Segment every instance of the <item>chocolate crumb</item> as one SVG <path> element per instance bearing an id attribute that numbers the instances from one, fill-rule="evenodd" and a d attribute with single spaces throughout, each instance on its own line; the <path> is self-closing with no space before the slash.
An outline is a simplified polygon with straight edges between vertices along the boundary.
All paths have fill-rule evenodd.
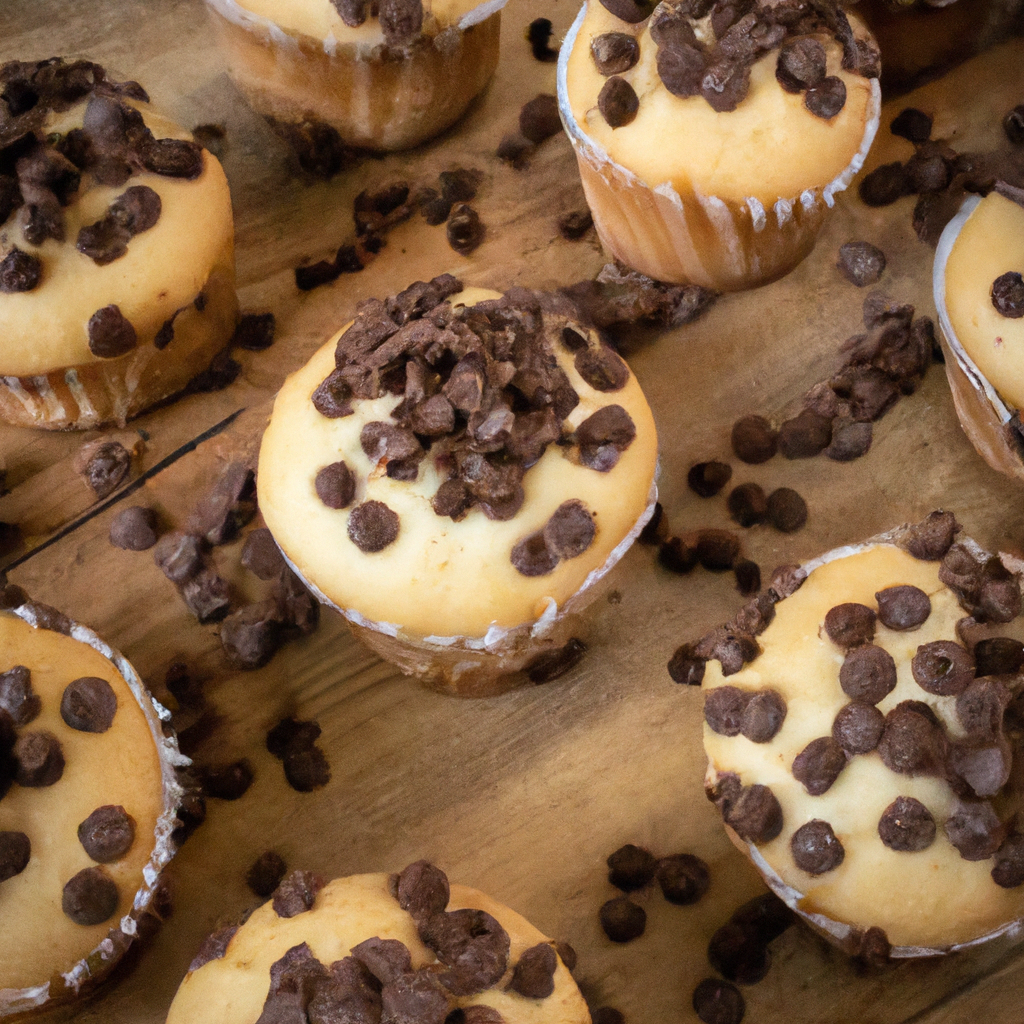
<path id="1" fill-rule="evenodd" d="M 554 992 L 554 973 L 557 966 L 557 954 L 549 943 L 544 942 L 529 948 L 523 952 L 515 966 L 509 988 L 513 991 L 528 998 L 545 999 Z"/>
<path id="2" fill-rule="evenodd" d="M 796 830 L 790 840 L 790 848 L 797 867 L 804 871 L 816 876 L 835 869 L 844 861 L 845 849 L 828 822 L 818 819 L 813 819 Z"/>
<path id="3" fill-rule="evenodd" d="M 839 682 L 844 692 L 853 700 L 860 700 L 870 704 L 877 704 L 896 688 L 897 674 L 894 658 L 882 648 L 869 643 L 863 643 L 848 652 L 839 673 Z"/>
<path id="4" fill-rule="evenodd" d="M 578 210 L 566 214 L 558 219 L 558 229 L 561 236 L 568 241 L 579 241 L 593 226 L 593 217 L 589 210 Z"/>
<path id="5" fill-rule="evenodd" d="M 111 726 L 117 707 L 117 698 L 111 686 L 106 680 L 89 676 L 79 678 L 68 684 L 63 693 L 60 708 L 61 718 L 70 728 L 85 732 L 100 733 L 104 732 Z"/>
<path id="6" fill-rule="evenodd" d="M 614 75 L 606 81 L 598 96 L 598 107 L 606 122 L 614 129 L 628 125 L 634 120 L 639 108 L 639 99 L 632 86 L 624 79 Z"/>
<path id="7" fill-rule="evenodd" d="M 25 833 L 17 831 L 0 831 L 0 883 L 21 873 L 28 864 L 31 854 L 31 842 Z"/>
<path id="8" fill-rule="evenodd" d="M 633 940 L 642 935 L 646 927 L 646 912 L 626 896 L 610 899 L 601 907 L 599 915 L 602 928 L 609 939 L 617 943 L 625 943 Z"/>
<path id="9" fill-rule="evenodd" d="M 112 304 L 97 310 L 90 319 L 87 326 L 89 350 L 95 355 L 102 358 L 115 358 L 125 354 L 135 348 L 138 341 L 136 331 L 132 325 L 123 315 L 118 306 Z"/>
<path id="10" fill-rule="evenodd" d="M 837 267 L 845 278 L 858 287 L 863 287 L 877 282 L 886 268 L 886 257 L 882 250 L 866 241 L 847 242 L 840 246 Z"/>
<path id="11" fill-rule="evenodd" d="M 713 978 L 708 978 L 700 982 L 694 991 L 692 1002 L 694 1011 L 704 1024 L 740 1024 L 745 1014 L 745 1002 L 741 993 L 733 984 Z"/>
<path id="12" fill-rule="evenodd" d="M 771 966 L 772 958 L 767 946 L 756 933 L 733 921 L 729 921 L 715 931 L 708 944 L 707 955 L 710 965 L 729 980 L 743 984 L 755 984 L 764 978 Z"/>
<path id="13" fill-rule="evenodd" d="M 710 874 L 707 864 L 700 858 L 691 854 L 681 853 L 658 859 L 655 871 L 655 877 L 666 900 L 676 905 L 691 905 L 699 901 L 707 891 L 710 885 Z"/>
<path id="14" fill-rule="evenodd" d="M 682 685 L 694 685 L 699 686 L 703 680 L 707 660 L 696 655 L 691 644 L 683 644 L 674 653 L 668 664 L 668 672 L 673 681 Z"/>
<path id="15" fill-rule="evenodd" d="M 464 256 L 468 256 L 483 242 L 486 230 L 477 212 L 465 203 L 461 203 L 454 206 L 446 228 L 448 241 L 453 250 Z"/>
<path id="16" fill-rule="evenodd" d="M 135 821 L 120 805 L 103 805 L 92 812 L 77 828 L 78 838 L 86 853 L 94 860 L 100 863 L 108 863 L 120 860 L 130 849 L 135 839 Z"/>
<path id="17" fill-rule="evenodd" d="M 99 867 L 90 867 L 80 871 L 65 884 L 62 894 L 62 908 L 65 915 L 78 925 L 89 926 L 100 924 L 106 921 L 115 913 L 119 900 L 119 893 L 115 882 Z"/>
<path id="18" fill-rule="evenodd" d="M 239 799 L 249 788 L 253 780 L 253 773 L 247 758 L 233 763 L 207 766 L 202 769 L 201 776 L 203 791 L 206 796 L 231 801 Z"/>
<path id="19" fill-rule="evenodd" d="M 626 892 L 630 892 L 645 887 L 654 877 L 657 862 L 654 857 L 647 849 L 631 844 L 627 844 L 618 849 L 607 858 L 607 864 L 609 869 L 608 880 L 614 886 Z"/>
<path id="20" fill-rule="evenodd" d="M 49 731 L 32 731 L 23 733 L 19 736 L 13 746 L 12 755 L 16 765 L 15 780 L 20 786 L 30 788 L 41 788 L 48 787 L 58 782 L 64 773 L 65 762 L 60 741 Z"/>
<path id="21" fill-rule="evenodd" d="M 766 419 L 757 415 L 750 415 L 737 420 L 732 429 L 731 440 L 734 453 L 743 462 L 750 464 L 759 464 L 767 461 L 775 455 L 778 443 L 778 436 Z"/>
<path id="22" fill-rule="evenodd" d="M 538 144 L 562 131 L 561 121 L 559 115 L 557 98 L 550 94 L 540 94 L 523 105 L 519 115 L 519 127 L 521 135 L 534 144 Z"/>
<path id="23" fill-rule="evenodd" d="M 837 714 L 832 727 L 832 737 L 848 755 L 865 754 L 875 749 L 881 739 L 885 725 L 885 716 L 876 706 L 864 701 L 854 700 L 842 707 Z"/>
<path id="24" fill-rule="evenodd" d="M 818 796 L 828 791 L 847 764 L 847 757 L 842 747 L 831 735 L 813 740 L 793 759 L 792 774 L 802 784 L 809 795 Z"/>
<path id="25" fill-rule="evenodd" d="M 783 533 L 791 533 L 800 529 L 806 524 L 808 513 L 806 502 L 796 491 L 790 488 L 783 487 L 775 489 L 767 498 L 767 519 L 773 527 Z"/>
<path id="26" fill-rule="evenodd" d="M 931 135 L 933 118 L 917 108 L 908 107 L 901 111 L 890 124 L 890 130 L 892 134 L 906 139 L 914 144 L 920 144 L 928 141 Z"/>
<path id="27" fill-rule="evenodd" d="M 715 461 L 710 461 L 694 464 L 688 472 L 687 479 L 689 487 L 701 497 L 708 498 L 717 495 L 729 481 L 732 475 L 732 468 L 727 464 Z"/>
<path id="28" fill-rule="evenodd" d="M 109 534 L 110 543 L 114 546 L 125 550 L 142 551 L 153 547 L 157 541 L 156 525 L 157 517 L 155 510 L 142 506 L 134 506 L 122 510 L 116 514 L 111 523 Z"/>
<path id="29" fill-rule="evenodd" d="M 900 796 L 885 809 L 878 825 L 878 833 L 883 843 L 889 848 L 898 851 L 915 852 L 928 848 L 935 839 L 936 830 L 934 818 L 924 805 L 914 798 Z"/>
<path id="30" fill-rule="evenodd" d="M 314 745 L 302 750 L 292 751 L 286 754 L 283 761 L 285 776 L 289 785 L 298 792 L 311 792 L 324 786 L 331 780 L 331 771 L 327 760 L 321 749 Z"/>
<path id="31" fill-rule="evenodd" d="M 566 644 L 559 648 L 541 653 L 526 666 L 526 673 L 531 682 L 540 685 L 550 682 L 566 674 L 578 665 L 586 653 L 587 647 L 584 642 L 576 638 L 571 638 Z"/>
<path id="32" fill-rule="evenodd" d="M 266 350 L 273 344 L 276 324 L 274 313 L 264 313 L 262 314 L 246 314 L 241 317 L 232 336 L 231 345 L 244 350 L 257 352 Z"/>
<path id="33" fill-rule="evenodd" d="M 558 57 L 558 51 L 550 47 L 549 42 L 552 32 L 552 22 L 546 18 L 537 18 L 532 21 L 528 27 L 526 38 L 530 45 L 534 58 L 542 62 L 556 62 Z"/>
<path id="34" fill-rule="evenodd" d="M 188 532 L 204 539 L 211 545 L 222 544 L 234 538 L 240 529 L 252 519 L 256 512 L 255 484 L 253 471 L 242 462 L 231 462 L 224 467 L 215 483 L 194 507 L 189 517 L 187 527 Z"/>
<path id="35" fill-rule="evenodd" d="M 280 918 L 292 918 L 313 908 L 318 892 L 323 888 L 324 880 L 313 872 L 293 870 L 278 886 L 273 896 L 273 909 Z"/>
<path id="36" fill-rule="evenodd" d="M 827 634 L 832 641 L 839 646 L 848 649 L 858 647 L 871 641 L 874 636 L 876 617 L 874 610 L 862 604 L 850 602 L 838 605 L 830 609 L 825 616 L 824 627 Z"/>

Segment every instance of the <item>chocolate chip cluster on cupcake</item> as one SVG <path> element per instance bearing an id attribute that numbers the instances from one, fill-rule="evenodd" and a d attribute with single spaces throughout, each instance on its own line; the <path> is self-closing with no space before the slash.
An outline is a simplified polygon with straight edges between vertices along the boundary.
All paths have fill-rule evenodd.
<path id="1" fill-rule="evenodd" d="M 259 112 L 280 123 L 284 134 L 322 152 L 308 154 L 306 163 L 337 171 L 330 149 L 341 144 L 376 150 L 396 150 L 414 146 L 450 127 L 488 83 L 498 63 L 500 12 L 506 0 L 276 0 L 206 0 L 233 81 Z"/>
<path id="2" fill-rule="evenodd" d="M 166 724 L 169 714 L 152 699 L 127 661 L 86 629 L 46 606 L 29 603 L 0 613 L 0 879 L 0 912 L 5 938 L 0 964 L 0 1017 L 32 1011 L 85 992 L 108 973 L 148 922 L 158 920 L 153 901 L 160 873 L 175 851 L 176 808 L 182 795 L 174 770 L 185 763 Z"/>
<path id="3" fill-rule="evenodd" d="M 784 275 L 809 253 L 826 213 L 861 165 L 879 124 L 878 54 L 867 32 L 832 3 L 806 0 L 683 0 L 655 5 L 641 0 L 587 0 L 562 46 L 558 75 L 560 113 L 576 152 L 584 188 L 602 243 L 617 259 L 658 280 L 729 290 L 751 287 Z"/>
<path id="4" fill-rule="evenodd" d="M 624 553 L 653 510 L 657 442 L 653 418 L 639 385 L 622 359 L 592 331 L 573 321 L 557 300 L 521 289 L 500 293 L 467 289 L 448 274 L 417 283 L 396 296 L 362 303 L 355 321 L 341 330 L 280 390 L 262 445 L 258 473 L 262 513 L 280 548 L 308 585 L 347 617 L 359 637 L 400 668 L 448 691 L 477 696 L 513 685 L 508 675 L 568 640 L 566 614 L 582 605 L 593 585 Z"/>
<path id="5" fill-rule="evenodd" d="M 5 333 L 0 362 L 0 417 L 15 424 L 51 428 L 85 428 L 126 419 L 184 387 L 229 342 L 237 316 L 234 276 L 232 215 L 227 181 L 217 160 L 193 142 L 189 133 L 156 113 L 139 83 L 113 81 L 97 63 L 56 59 L 32 63 L 10 62 L 0 66 L 0 319 Z"/>
<path id="6" fill-rule="evenodd" d="M 849 951 L 875 958 L 928 955 L 981 942 L 1017 925 L 1024 914 L 1024 836 L 1020 833 L 1024 635 L 1020 619 L 1022 562 L 987 554 L 970 540 L 953 541 L 959 529 L 951 513 L 934 513 L 925 521 L 776 574 L 772 586 L 731 625 L 715 632 L 690 651 L 698 674 L 708 656 L 704 678 L 708 789 L 734 839 L 747 851 L 772 888 L 806 920 Z"/>
<path id="7" fill-rule="evenodd" d="M 475 889 L 449 883 L 443 871 L 421 860 L 396 875 L 372 874 L 347 877 L 327 883 L 310 872 L 294 871 L 284 879 L 270 901 L 254 912 L 242 926 L 223 929 L 210 936 L 191 966 L 170 1008 L 167 1024 L 252 1024 L 259 1021 L 415 1021 L 425 1024 L 588 1024 L 591 1014 L 554 944 L 521 916 Z"/>
<path id="8" fill-rule="evenodd" d="M 936 252 L 933 283 L 935 301 L 946 350 L 946 370 L 959 419 L 974 447 L 993 468 L 1024 480 L 1024 431 L 1020 415 L 1024 397 L 1024 189 L 1000 181 L 986 197 L 970 196 L 943 232 Z"/>

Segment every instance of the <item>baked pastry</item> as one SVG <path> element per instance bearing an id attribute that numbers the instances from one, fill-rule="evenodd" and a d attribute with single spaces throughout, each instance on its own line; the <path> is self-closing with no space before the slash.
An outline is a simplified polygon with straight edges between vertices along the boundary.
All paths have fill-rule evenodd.
<path id="1" fill-rule="evenodd" d="M 418 282 L 393 298 L 362 302 L 356 320 L 340 331 L 280 389 L 262 444 L 258 472 L 261 512 L 283 553 L 312 591 L 347 617 L 356 634 L 385 658 L 441 689 L 465 695 L 494 693 L 519 681 L 508 676 L 567 640 L 567 613 L 583 606 L 595 582 L 621 558 L 653 510 L 657 443 L 653 418 L 638 383 L 620 357 L 562 310 L 557 301 L 519 288 L 505 294 L 467 288 L 447 274 L 427 283 Z"/>
<path id="2" fill-rule="evenodd" d="M 1019 411 L 1024 403 L 1024 191 L 1001 183 L 985 197 L 970 196 L 945 229 L 939 241 L 934 262 L 934 297 L 946 353 L 945 366 L 958 416 L 973 446 L 992 467 L 1024 481 L 1024 442 Z"/>
<path id="3" fill-rule="evenodd" d="M 30 1011 L 86 993 L 111 970 L 137 936 L 158 919 L 155 897 L 161 871 L 175 851 L 176 808 L 183 792 L 175 777 L 176 767 L 190 763 L 180 755 L 168 723 L 170 714 L 153 700 L 128 662 L 91 632 L 47 606 L 27 603 L 0 613 L 0 911 L 5 939 L 0 965 L 0 1018 Z"/>
<path id="4" fill-rule="evenodd" d="M 413 1020 L 437 1024 L 453 1019 L 472 1024 L 588 1024 L 591 1015 L 554 943 L 518 914 L 475 889 L 449 884 L 444 872 L 422 860 L 396 875 L 368 874 L 334 880 L 327 884 L 310 872 L 295 871 L 284 879 L 272 898 L 239 926 L 213 933 L 195 959 L 170 1008 L 167 1024 L 252 1024 L 260 1020 L 304 1019 L 307 1009 L 310 1020 L 359 1020 L 371 1024 L 383 1020 Z"/>
<path id="5" fill-rule="evenodd" d="M 257 111 L 284 125 L 298 125 L 317 138 L 326 124 L 347 145 L 374 150 L 396 150 L 415 146 L 450 127 L 488 83 L 498 63 L 500 12 L 506 0 L 406 0 L 309 0 L 303 4 L 278 0 L 206 0 L 233 81 Z"/>
<path id="6" fill-rule="evenodd" d="M 740 18 L 740 6 L 723 0 L 659 4 L 653 11 L 639 0 L 587 0 L 562 45 L 557 72 L 560 116 L 576 152 L 584 190 L 604 247 L 617 259 L 658 280 L 734 291 L 782 277 L 810 252 L 827 211 L 860 168 L 877 129 L 880 101 L 877 52 L 864 28 L 827 4 L 757 4 Z"/>
<path id="7" fill-rule="evenodd" d="M 85 428 L 113 422 L 121 424 L 150 405 L 182 389 L 229 342 L 238 315 L 234 279 L 232 212 L 228 185 L 218 161 L 192 141 L 189 133 L 152 110 L 139 83 L 112 81 L 97 63 L 56 59 L 34 63 L 6 62 L 0 71 L 0 265 L 0 322 L 5 327 L 0 362 L 0 417 L 14 424 L 52 428 Z"/>
<path id="8" fill-rule="evenodd" d="M 1020 614 L 1023 562 L 989 555 L 970 540 L 953 541 L 959 528 L 951 514 L 936 512 L 920 524 L 831 552 L 799 569 L 793 565 L 774 577 L 772 588 L 734 624 L 704 639 L 700 653 L 711 655 L 704 677 L 708 789 L 734 839 L 750 856 L 772 888 L 813 926 L 850 951 L 873 959 L 927 955 L 969 946 L 1016 927 L 1024 916 L 1024 841 L 1017 824 L 1022 801 L 1020 692 L 1024 659 Z"/>

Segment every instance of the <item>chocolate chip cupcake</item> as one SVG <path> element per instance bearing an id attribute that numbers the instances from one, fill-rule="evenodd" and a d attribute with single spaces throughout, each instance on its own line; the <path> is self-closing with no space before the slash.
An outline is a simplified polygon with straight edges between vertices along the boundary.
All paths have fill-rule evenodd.
<path id="1" fill-rule="evenodd" d="M 11 62 L 0 66 L 0 317 L 5 332 L 0 364 L 0 417 L 14 424 L 52 428 L 86 428 L 125 421 L 148 406 L 182 389 L 229 342 L 238 315 L 234 281 L 232 212 L 226 179 L 217 160 L 191 140 L 190 134 L 153 111 L 139 83 L 112 81 L 97 63 L 56 59 L 34 63 Z"/>
<path id="2" fill-rule="evenodd" d="M 0 613 L 0 908 L 5 940 L 0 965 L 0 1017 L 25 1013 L 83 994 L 105 977 L 136 938 L 159 918 L 153 904 L 160 873 L 175 851 L 176 808 L 182 795 L 174 770 L 185 763 L 167 724 L 170 715 L 153 700 L 128 662 L 87 629 L 45 606 L 28 603 Z"/>
<path id="3" fill-rule="evenodd" d="M 282 125 L 285 136 L 303 135 L 309 145 L 327 151 L 337 143 L 375 150 L 397 150 L 417 145 L 450 127 L 488 83 L 498 63 L 500 12 L 506 0 L 336 0 L 207 0 L 217 37 L 226 56 L 232 79 L 256 110 Z M 330 167 L 329 151 L 309 157 Z"/>
<path id="4" fill-rule="evenodd" d="M 520 681 L 510 675 L 568 640 L 568 613 L 584 605 L 596 583 L 623 555 L 653 510 L 657 437 L 649 407 L 627 364 L 592 331 L 577 324 L 549 297 L 516 288 L 505 295 L 462 287 L 448 274 L 386 299 L 364 301 L 354 322 L 340 331 L 280 391 L 261 447 L 258 475 L 262 514 L 285 556 L 314 592 L 345 615 L 358 636 L 401 669 L 449 692 L 475 696 L 496 692 Z"/>
<path id="5" fill-rule="evenodd" d="M 1019 414 L 1024 401 L 1024 190 L 1000 182 L 986 197 L 970 196 L 942 234 L 935 256 L 933 287 L 946 354 L 945 365 L 958 417 L 974 447 L 992 468 L 1024 480 L 1024 432 Z"/>
<path id="6" fill-rule="evenodd" d="M 860 168 L 875 133 L 879 117 L 878 56 L 869 35 L 836 7 L 802 0 L 746 5 L 723 0 L 685 0 L 654 5 L 642 0 L 587 0 L 562 46 L 557 74 L 560 113 L 576 152 L 584 188 L 602 243 L 615 258 L 658 280 L 736 291 L 782 277 L 810 252 L 826 213 Z"/>
<path id="7" fill-rule="evenodd" d="M 396 875 L 366 874 L 326 883 L 311 872 L 297 871 L 285 878 L 270 901 L 254 912 L 241 927 L 223 929 L 209 937 L 192 964 L 170 1008 L 167 1024 L 250 1024 L 258 1020 L 344 1020 L 378 1024 L 382 1021 L 417 1021 L 434 1024 L 457 1020 L 469 1024 L 588 1024 L 591 1014 L 552 942 L 518 914 L 475 889 L 451 884 L 440 869 L 420 860 Z"/>
<path id="8" fill-rule="evenodd" d="M 1016 927 L 1024 914 L 1024 840 L 1017 820 L 1022 803 L 1020 697 L 1024 664 L 1024 626 L 1019 619 L 1023 562 L 986 553 L 970 540 L 954 540 L 959 529 L 951 513 L 934 513 L 922 523 L 775 573 L 771 587 L 728 626 L 709 635 L 690 651 L 696 665 L 708 656 L 704 680 L 708 789 L 733 837 L 780 896 L 812 925 L 851 952 L 872 958 L 926 956 L 971 945 Z"/>

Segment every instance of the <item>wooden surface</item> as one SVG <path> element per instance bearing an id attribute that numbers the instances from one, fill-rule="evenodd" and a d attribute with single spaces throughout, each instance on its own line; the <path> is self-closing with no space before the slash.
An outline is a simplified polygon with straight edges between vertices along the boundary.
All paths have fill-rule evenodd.
<path id="1" fill-rule="evenodd" d="M 533 17 L 548 16 L 563 33 L 575 14 L 575 0 L 512 0 L 503 19 L 503 58 L 494 82 L 456 130 L 413 153 L 369 160 L 325 184 L 290 178 L 285 151 L 229 84 L 197 0 L 5 0 L 0 7 L 0 60 L 44 58 L 58 52 L 87 55 L 146 85 L 155 100 L 187 125 L 216 121 L 227 128 L 225 160 L 235 206 L 242 309 L 277 314 L 278 340 L 265 354 L 240 353 L 242 376 L 226 391 L 191 397 L 142 417 L 113 436 L 144 445 L 127 487 L 97 504 L 70 464 L 84 437 L 0 428 L 9 493 L 0 499 L 0 519 L 21 524 L 27 544 L 12 557 L 11 580 L 91 626 L 128 656 L 159 697 L 167 665 L 184 658 L 204 680 L 211 712 L 191 737 L 201 762 L 250 758 L 257 780 L 237 803 L 210 801 L 208 819 L 171 864 L 175 914 L 117 981 L 84 1006 L 51 1012 L 46 1020 L 159 1023 L 204 934 L 254 905 L 243 872 L 265 848 L 327 876 L 399 868 L 419 857 L 432 858 L 458 880 L 486 890 L 579 951 L 578 979 L 594 1005 L 614 1004 L 633 1022 L 693 1022 L 690 993 L 707 976 L 706 941 L 740 903 L 764 889 L 755 872 L 729 844 L 702 790 L 701 693 L 672 684 L 664 667 L 676 645 L 729 618 L 742 602 L 730 576 L 674 576 L 659 568 L 650 549 L 633 548 L 579 628 L 591 652 L 570 677 L 476 703 L 442 698 L 399 676 L 352 640 L 340 617 L 326 613 L 316 635 L 287 646 L 260 672 L 232 672 L 223 659 L 215 628 L 197 625 L 149 555 L 113 549 L 106 538 L 111 518 L 127 501 L 156 507 L 165 526 L 182 526 L 189 506 L 227 458 L 254 456 L 274 391 L 353 311 L 358 301 L 449 270 L 474 285 L 553 287 L 593 276 L 604 262 L 594 235 L 572 244 L 557 237 L 556 217 L 584 206 L 574 159 L 563 135 L 543 143 L 524 172 L 502 165 L 492 155 L 526 100 L 554 89 L 554 65 L 535 62 L 522 35 Z M 730 456 L 728 436 L 734 418 L 749 411 L 779 417 L 806 389 L 838 368 L 840 342 L 858 331 L 864 292 L 843 281 L 834 266 L 840 243 L 863 238 L 883 247 L 890 261 L 880 286 L 931 316 L 931 251 L 911 230 L 912 197 L 883 210 L 868 209 L 845 193 L 811 257 L 786 279 L 756 292 L 723 298 L 701 321 L 672 332 L 633 335 L 628 357 L 651 401 L 661 434 L 661 499 L 675 531 L 728 524 L 724 496 L 702 501 L 685 487 L 692 462 Z M 942 368 L 933 366 L 920 390 L 877 423 L 872 452 L 848 466 L 819 459 L 734 467 L 733 481 L 795 487 L 811 507 L 807 528 L 788 537 L 761 526 L 743 533 L 744 550 L 766 571 L 948 506 L 980 542 L 1019 553 L 1024 545 L 1024 512 L 1018 488 L 983 465 L 958 428 Z M 1024 962 L 1019 947 L 1004 939 L 967 954 L 864 974 L 804 928 L 793 928 L 773 945 L 775 964 L 763 983 L 744 989 L 749 1022 L 1014 1022 Z M 295 290 L 293 267 L 328 256 L 352 235 L 351 200 L 362 188 L 399 179 L 432 185 L 440 169 L 479 167 L 486 175 L 475 205 L 487 227 L 487 241 L 468 259 L 449 249 L 443 230 L 415 218 L 391 233 L 387 247 L 367 270 L 305 295 Z M 935 133 L 962 150 L 996 142 L 1002 113 L 1024 100 L 1024 46 L 1020 42 L 992 51 L 884 111 L 883 126 L 908 102 L 935 114 Z M 641 897 L 649 915 L 646 935 L 628 946 L 614 946 L 600 933 L 596 911 L 614 892 L 605 879 L 604 858 L 626 841 L 645 844 L 658 854 L 693 851 L 711 865 L 712 889 L 694 908 L 673 907 L 652 892 Z M 319 719 L 333 778 L 322 791 L 293 793 L 264 745 L 266 730 L 285 714 Z M 259 587 L 238 565 L 238 542 L 217 550 L 217 564 L 243 593 Z M 882 128 L 870 165 L 907 156 L 910 147 Z"/>

